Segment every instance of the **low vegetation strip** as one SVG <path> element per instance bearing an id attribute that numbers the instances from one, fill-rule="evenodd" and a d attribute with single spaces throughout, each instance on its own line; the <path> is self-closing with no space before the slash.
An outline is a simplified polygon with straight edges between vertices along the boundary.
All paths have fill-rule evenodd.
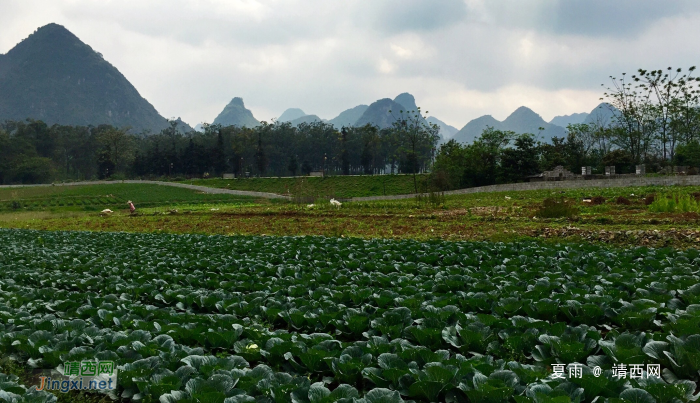
<path id="1" fill-rule="evenodd" d="M 308 200 L 337 198 L 355 201 L 370 201 L 412 199 L 416 194 L 412 175 L 369 175 L 367 176 L 336 176 L 324 178 L 316 177 L 227 179 L 202 179 L 179 182 L 139 180 L 71 182 L 52 184 L 10 185 L 0 185 L 0 190 L 33 187 L 80 186 L 122 184 L 145 184 L 178 187 L 213 194 L 226 194 L 273 199 L 299 199 Z M 493 185 L 446 191 L 442 194 L 447 195 L 554 189 L 571 189 L 664 186 L 700 186 L 700 175 L 688 176 L 649 177 L 594 180 L 556 181 L 518 183 Z M 425 188 L 428 175 L 418 175 L 416 183 L 420 194 Z"/>
<path id="2" fill-rule="evenodd" d="M 643 177 L 584 180 L 552 181 L 531 182 L 503 184 L 468 188 L 442 192 L 446 195 L 457 195 L 477 193 L 486 193 L 514 191 L 544 190 L 551 189 L 579 189 L 637 187 L 662 186 L 662 187 L 675 186 L 700 186 L 700 175 L 685 176 Z M 352 201 L 362 201 L 395 200 L 415 197 L 414 193 L 404 195 L 379 196 L 363 197 L 353 197 Z"/>
<path id="3" fill-rule="evenodd" d="M 356 197 L 410 194 L 414 194 L 416 188 L 425 190 L 425 182 L 428 176 L 423 174 L 416 176 L 416 184 L 414 185 L 413 175 L 405 175 L 371 175 L 349 176 L 311 177 L 250 178 L 225 180 L 227 179 L 205 179 L 182 182 L 202 186 L 220 188 L 273 193 L 306 199 L 323 198 L 337 198 L 346 199 Z"/>
<path id="4" fill-rule="evenodd" d="M 0 310 L 0 354 L 26 366 L 55 368 L 67 361 L 113 359 L 120 371 L 117 398 L 139 397 L 145 402 L 228 402 L 269 401 L 332 402 L 470 401 L 475 402 L 695 401 L 699 373 L 700 251 L 644 248 L 618 249 L 588 245 L 553 246 L 536 243 L 429 242 L 299 237 L 246 237 L 0 230 Z"/>

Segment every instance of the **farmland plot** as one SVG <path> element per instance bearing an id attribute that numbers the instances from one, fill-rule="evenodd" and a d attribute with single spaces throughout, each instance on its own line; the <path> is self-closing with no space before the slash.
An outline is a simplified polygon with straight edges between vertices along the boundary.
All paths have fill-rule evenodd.
<path id="1" fill-rule="evenodd" d="M 297 237 L 242 237 L 0 230 L 0 354 L 36 368 L 57 368 L 64 363 L 85 360 L 113 360 L 120 368 L 118 397 L 149 402 L 398 402 L 402 401 L 499 402 L 694 402 L 700 367 L 700 255 L 696 250 L 634 248 L 621 250 L 585 245 L 576 247 L 521 243 L 428 242 Z M 21 400 L 22 388 L 13 385 L 13 393 Z"/>
<path id="2" fill-rule="evenodd" d="M 75 186 L 51 186 L 12 188 L 0 188 L 0 212 L 36 211 L 48 209 L 52 211 L 98 211 L 107 207 L 115 209 L 126 209 L 126 202 L 133 199 L 139 208 L 146 207 L 171 206 L 185 204 L 219 203 L 224 204 L 251 204 L 258 202 L 255 198 L 226 194 L 211 194 L 201 193 L 193 190 L 166 186 L 156 186 L 149 184 L 116 183 L 112 184 Z"/>

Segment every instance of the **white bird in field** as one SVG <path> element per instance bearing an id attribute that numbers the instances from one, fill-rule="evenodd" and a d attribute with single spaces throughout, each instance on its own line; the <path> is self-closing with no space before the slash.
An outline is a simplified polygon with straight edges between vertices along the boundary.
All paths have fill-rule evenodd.
<path id="1" fill-rule="evenodd" d="M 342 205 L 342 203 L 333 198 L 333 199 L 330 200 L 330 202 L 334 207 L 335 205 L 337 209 L 338 208 Z"/>
<path id="2" fill-rule="evenodd" d="M 305 207 L 310 208 L 312 208 L 316 205 L 312 204 L 309 204 Z"/>
<path id="3" fill-rule="evenodd" d="M 105 209 L 101 211 L 101 214 L 106 215 L 111 214 L 114 212 L 110 209 Z"/>
<path id="4" fill-rule="evenodd" d="M 506 201 L 507 200 L 511 200 L 511 197 L 507 196 L 505 196 Z"/>

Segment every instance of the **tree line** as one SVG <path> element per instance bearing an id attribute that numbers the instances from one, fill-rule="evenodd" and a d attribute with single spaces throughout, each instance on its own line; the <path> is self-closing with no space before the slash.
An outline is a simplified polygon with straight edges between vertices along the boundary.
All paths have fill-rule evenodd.
<path id="1" fill-rule="evenodd" d="M 524 181 L 530 177 L 560 165 L 575 173 L 580 173 L 582 165 L 595 167 L 619 164 L 623 160 L 617 160 L 618 154 L 604 151 L 602 142 L 595 146 L 590 126 L 585 124 L 568 125 L 566 138 L 554 137 L 551 143 L 538 142 L 535 135 L 530 133 L 518 134 L 511 131 L 497 130 L 489 127 L 471 144 L 462 144 L 452 140 L 442 145 L 437 153 L 432 172 L 439 180 L 441 189 L 453 189 Z M 630 168 L 620 166 L 621 171 Z"/>
<path id="2" fill-rule="evenodd" d="M 646 164 L 648 172 L 657 172 L 670 165 L 700 167 L 700 78 L 692 77 L 696 68 L 692 67 L 684 73 L 682 69 L 640 70 L 628 79 L 625 73 L 620 80 L 613 76 L 603 95 L 614 112 L 612 119 L 568 126 L 566 136 L 547 143 L 537 142 L 533 134 L 519 134 L 487 128 L 473 144 L 461 144 L 451 140 L 437 149 L 439 127 L 427 123 L 420 110 L 394 112 L 394 124 L 384 130 L 372 125 L 336 129 L 333 125 L 320 121 L 293 126 L 289 123 L 265 122 L 253 129 L 234 126 L 206 125 L 204 132 L 181 133 L 176 121 L 158 134 L 133 133 L 129 130 L 103 125 L 95 127 L 48 125 L 38 120 L 8 121 L 0 124 L 0 183 L 37 183 L 55 181 L 118 178 L 194 177 L 232 173 L 238 176 L 293 176 L 318 171 L 333 175 L 431 172 L 435 188 L 448 189 L 522 181 L 533 175 L 560 165 L 578 174 L 582 166 L 592 166 L 597 173 L 603 173 L 604 167 L 614 165 L 617 173 L 633 173 L 636 164 Z"/>
<path id="3" fill-rule="evenodd" d="M 121 179 L 132 178 L 220 176 L 225 173 L 232 173 L 238 176 L 285 176 L 306 175 L 315 170 L 334 175 L 426 172 L 431 166 L 439 139 L 437 126 L 428 124 L 418 111 L 396 111 L 396 120 L 391 127 L 384 129 L 371 125 L 338 129 L 325 122 L 304 123 L 297 126 L 282 122 L 264 123 L 254 128 L 243 128 L 236 126 L 206 125 L 203 132 L 180 133 L 176 120 L 171 122 L 170 127 L 156 134 L 135 133 L 107 125 L 94 127 L 49 125 L 37 120 L 7 121 L 0 125 L 0 183 L 43 183 L 58 180 Z"/>
<path id="4" fill-rule="evenodd" d="M 697 175 L 700 164 L 700 78 L 692 76 L 695 66 L 686 71 L 670 68 L 664 70 L 640 70 L 629 79 L 625 73 L 620 79 L 611 76 L 612 85 L 606 89 L 601 100 L 606 100 L 612 116 L 610 120 L 598 119 L 588 124 L 574 124 L 567 127 L 566 138 L 554 137 L 550 143 L 536 142 L 534 134 L 519 134 L 487 128 L 473 144 L 466 145 L 451 141 L 444 144 L 438 150 L 432 171 L 441 188 L 449 189 L 524 181 L 529 177 L 560 165 L 574 173 L 580 173 L 583 166 L 592 166 L 594 173 L 604 173 L 605 166 L 616 166 L 616 173 L 634 173 L 636 164 L 645 164 L 647 172 L 658 172 L 671 165 L 690 166 L 689 173 Z"/>

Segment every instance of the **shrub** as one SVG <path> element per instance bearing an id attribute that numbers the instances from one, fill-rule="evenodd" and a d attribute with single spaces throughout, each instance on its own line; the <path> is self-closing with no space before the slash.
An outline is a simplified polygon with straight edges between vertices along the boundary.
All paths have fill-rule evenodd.
<path id="1" fill-rule="evenodd" d="M 599 205 L 603 204 L 606 200 L 604 197 L 600 196 L 596 196 L 591 198 L 591 205 Z"/>
<path id="2" fill-rule="evenodd" d="M 431 190 L 426 194 L 417 193 L 415 199 L 419 207 L 431 205 L 434 209 L 444 205 L 446 199 L 443 191 L 435 191 Z"/>
<path id="3" fill-rule="evenodd" d="M 617 204 L 626 205 L 630 205 L 632 204 L 630 200 L 622 196 L 618 196 L 620 197 L 617 197 L 616 202 Z"/>
<path id="4" fill-rule="evenodd" d="M 610 224 L 614 221 L 611 218 L 603 216 L 604 217 L 599 217 L 595 219 L 595 222 L 601 224 Z"/>
<path id="5" fill-rule="evenodd" d="M 47 183 L 51 181 L 55 174 L 55 170 L 53 167 L 53 163 L 50 158 L 32 157 L 23 160 L 14 166 L 12 170 L 13 180 L 17 182 L 26 183 Z"/>
<path id="6" fill-rule="evenodd" d="M 559 200 L 552 198 L 545 198 L 541 207 L 536 211 L 536 216 L 542 218 L 551 218 L 572 217 L 578 214 L 578 210 L 571 201 L 563 198 Z"/>
<path id="7" fill-rule="evenodd" d="M 678 194 L 665 197 L 660 197 L 648 206 L 651 212 L 665 212 L 669 213 L 680 212 L 700 212 L 700 203 L 692 196 L 688 194 L 682 195 Z"/>
<path id="8" fill-rule="evenodd" d="M 651 195 L 647 195 L 644 199 L 644 204 L 647 206 L 651 205 L 655 200 L 655 194 L 649 194 Z"/>

